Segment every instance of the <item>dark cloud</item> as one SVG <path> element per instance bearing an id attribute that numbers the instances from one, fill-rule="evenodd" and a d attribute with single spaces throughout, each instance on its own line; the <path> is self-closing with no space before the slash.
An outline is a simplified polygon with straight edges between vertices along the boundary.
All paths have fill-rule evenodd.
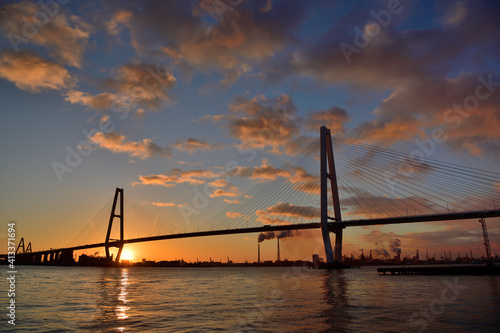
<path id="1" fill-rule="evenodd" d="M 89 44 L 90 33 L 92 29 L 90 25 L 82 20 L 82 18 L 69 12 L 65 6 L 59 6 L 56 2 L 49 11 L 44 10 L 38 3 L 27 1 L 22 1 L 18 3 L 5 4 L 0 7 L 0 30 L 4 32 L 7 36 L 13 48 L 17 52 L 22 50 L 31 43 L 45 47 L 49 52 L 50 56 L 56 59 L 62 64 L 82 68 L 83 56 Z"/>
<path id="2" fill-rule="evenodd" d="M 177 141 L 174 145 L 175 148 L 181 151 L 184 151 L 190 154 L 192 154 L 197 151 L 206 151 L 219 150 L 224 148 L 224 145 L 215 143 L 208 143 L 204 141 L 194 138 L 189 138 L 183 141 Z"/>

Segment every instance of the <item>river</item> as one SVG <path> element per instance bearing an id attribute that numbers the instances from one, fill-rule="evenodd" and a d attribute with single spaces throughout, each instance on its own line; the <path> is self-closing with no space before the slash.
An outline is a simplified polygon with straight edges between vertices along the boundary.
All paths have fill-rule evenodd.
<path id="1" fill-rule="evenodd" d="M 5 277 L 0 284 L 0 299 L 4 313 L 0 328 L 2 332 L 256 332 L 448 332 L 468 331 L 497 332 L 500 325 L 500 276 L 404 276 L 378 275 L 374 267 L 334 271 L 284 267 L 160 268 L 132 267 L 128 268 L 19 266 L 16 278 L 15 327 L 7 323 L 8 287 Z"/>

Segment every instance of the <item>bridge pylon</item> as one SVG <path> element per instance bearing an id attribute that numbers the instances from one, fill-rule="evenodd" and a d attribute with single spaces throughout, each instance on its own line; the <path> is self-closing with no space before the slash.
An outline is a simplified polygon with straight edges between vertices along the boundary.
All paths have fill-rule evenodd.
<path id="1" fill-rule="evenodd" d="M 121 254 L 123 248 L 124 232 L 124 205 L 123 201 L 124 197 L 124 189 L 116 188 L 109 222 L 106 236 L 105 245 L 106 258 L 110 261 L 111 257 L 109 251 L 109 247 L 118 247 L 118 252 L 115 261 L 119 262 Z M 117 216 L 120 220 L 120 237 L 118 245 L 109 245 L 110 241 L 111 232 L 113 224 L 113 221 Z M 116 213 L 117 204 L 119 199 L 119 213 Z"/>
<path id="2" fill-rule="evenodd" d="M 331 219 L 337 222 L 341 222 L 341 211 L 340 207 L 338 189 L 333 150 L 330 130 L 323 125 L 320 129 L 320 150 L 321 184 L 321 226 L 327 263 L 342 263 L 342 250 L 343 226 L 329 225 L 328 220 Z M 332 195 L 334 218 L 328 216 L 328 179 L 330 180 L 330 184 Z M 330 237 L 330 231 L 335 233 L 335 250 L 333 253 Z"/>
<path id="3" fill-rule="evenodd" d="M 21 238 L 21 239 L 16 249 L 16 252 L 14 253 L 18 254 L 19 252 L 19 249 L 22 249 L 22 252 L 19 253 L 24 253 L 26 252 L 25 249 L 24 238 Z M 29 249 L 31 249 L 31 244 L 30 242 Z"/>

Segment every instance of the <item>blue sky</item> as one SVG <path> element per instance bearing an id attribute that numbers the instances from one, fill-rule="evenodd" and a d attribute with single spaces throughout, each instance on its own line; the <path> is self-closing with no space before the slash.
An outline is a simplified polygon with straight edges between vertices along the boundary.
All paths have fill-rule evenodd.
<path id="1" fill-rule="evenodd" d="M 409 153 L 419 148 L 414 141 L 430 139 L 434 129 L 441 128 L 447 139 L 429 157 L 498 172 L 500 127 L 499 5 L 494 1 L 413 2 L 409 1 L 246 1 L 204 0 L 200 1 L 89 1 L 48 1 L 45 9 L 35 2 L 3 2 L 0 8 L 0 98 L 2 102 L 0 150 L 2 221 L 16 220 L 21 234 L 39 249 L 64 245 L 93 218 L 114 193 L 114 187 L 120 187 L 143 208 L 165 218 L 183 230 L 222 210 L 227 201 L 236 200 L 261 179 L 251 175 L 234 177 L 223 183 L 215 173 L 231 160 L 248 169 L 266 165 L 278 168 L 317 135 L 319 125 L 329 126 L 335 136 Z M 440 235 L 450 223 L 350 230 L 346 253 L 376 246 L 365 235 L 375 230 L 389 240 L 399 236 L 409 255 L 420 245 L 439 250 L 441 242 L 424 242 L 417 234 L 434 231 Z M 254 235 L 202 241 L 197 246 L 213 248 L 213 257 L 232 251 L 239 260 L 254 258 Z M 462 222 L 460 231 L 444 241 L 447 247 L 482 249 L 476 223 Z M 210 205 L 187 227 L 180 210 L 193 205 L 194 188 L 211 183 Z M 172 258 L 173 252 L 186 253 L 193 243 L 185 242 L 171 252 L 168 244 L 157 244 L 155 251 L 142 247 L 133 250 L 151 258 Z M 315 236 L 298 240 L 287 249 L 290 257 L 308 257 L 318 242 Z M 478 85 L 481 98 L 471 111 L 457 111 L 454 104 L 474 103 Z M 254 150 L 256 156 L 249 162 L 241 150 Z M 67 164 L 68 148 L 79 155 Z M 239 252 L 230 246 L 241 242 L 246 244 Z M 495 251 L 499 237 L 492 236 Z M 500 231 L 493 223 L 490 232 Z"/>

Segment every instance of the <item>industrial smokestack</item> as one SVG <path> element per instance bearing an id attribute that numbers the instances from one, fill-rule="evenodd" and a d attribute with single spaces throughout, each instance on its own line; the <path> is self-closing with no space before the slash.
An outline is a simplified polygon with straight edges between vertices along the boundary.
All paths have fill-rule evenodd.
<path id="1" fill-rule="evenodd" d="M 260 265 L 260 243 L 258 243 L 258 262 Z"/>
<path id="2" fill-rule="evenodd" d="M 277 238 L 277 260 L 279 263 L 280 259 L 280 249 L 279 242 L 279 238 Z"/>

